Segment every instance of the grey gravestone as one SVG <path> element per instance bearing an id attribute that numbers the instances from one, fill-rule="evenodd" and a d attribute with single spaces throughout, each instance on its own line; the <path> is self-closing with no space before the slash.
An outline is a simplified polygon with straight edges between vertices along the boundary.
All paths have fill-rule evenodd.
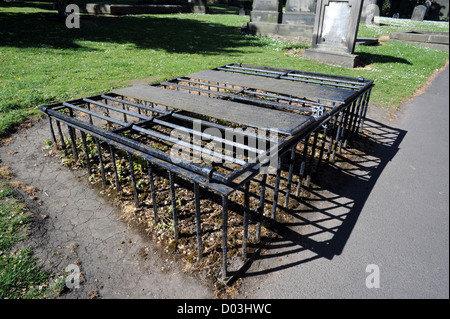
<path id="1" fill-rule="evenodd" d="M 286 5 L 286 9 L 282 17 L 282 24 L 305 25 L 313 25 L 314 23 L 315 12 L 316 4 L 316 0 L 287 0 Z"/>
<path id="2" fill-rule="evenodd" d="M 411 20 L 418 21 L 423 21 L 424 18 L 427 11 L 427 7 L 423 5 L 419 5 L 415 7 L 412 15 Z"/>
<path id="3" fill-rule="evenodd" d="M 395 13 L 393 16 L 393 18 L 399 18 L 400 16 L 400 14 L 399 13 Z"/>
<path id="4" fill-rule="evenodd" d="M 360 22 L 365 24 L 368 25 L 373 25 L 375 16 L 379 16 L 380 12 L 379 8 L 376 4 L 376 0 L 364 0 L 362 9 Z"/>
<path id="5" fill-rule="evenodd" d="M 360 18 L 362 8 L 362 4 L 360 0 L 318 0 L 316 14 L 312 44 L 312 49 L 306 50 L 303 57 L 321 61 L 326 63 L 350 67 L 355 66 L 357 56 L 353 54 Z"/>
<path id="6" fill-rule="evenodd" d="M 315 12 L 315 10 L 316 0 L 287 0 L 286 5 L 286 12 Z"/>
<path id="7" fill-rule="evenodd" d="M 282 5 L 279 0 L 254 0 L 252 9 L 251 14 L 251 22 L 260 22 L 277 23 L 281 22 L 281 17 Z"/>
<path id="8" fill-rule="evenodd" d="M 203 14 L 207 13 L 208 12 L 207 1 L 205 0 L 193 0 L 192 3 L 192 13 Z"/>

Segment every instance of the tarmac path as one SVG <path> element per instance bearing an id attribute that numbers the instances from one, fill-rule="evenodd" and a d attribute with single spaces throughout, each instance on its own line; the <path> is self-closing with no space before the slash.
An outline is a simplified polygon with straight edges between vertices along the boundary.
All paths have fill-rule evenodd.
<path id="1" fill-rule="evenodd" d="M 289 231 L 281 235 L 276 242 L 268 246 L 260 258 L 254 262 L 243 281 L 242 296 L 251 298 L 449 298 L 449 81 L 449 66 L 440 72 L 426 91 L 402 107 L 401 115 L 394 121 L 389 121 L 386 116 L 374 108 L 368 113 L 365 129 L 370 132 L 355 142 L 349 150 L 355 153 L 352 162 L 342 161 L 340 169 L 330 166 L 312 189 L 313 197 L 293 213 L 294 220 Z"/>

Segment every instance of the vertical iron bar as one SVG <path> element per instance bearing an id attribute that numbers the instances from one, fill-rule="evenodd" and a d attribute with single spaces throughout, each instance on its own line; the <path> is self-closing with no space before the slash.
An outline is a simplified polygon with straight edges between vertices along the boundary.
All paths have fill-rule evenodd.
<path id="1" fill-rule="evenodd" d="M 136 208 L 137 207 L 139 207 L 139 203 L 138 192 L 135 178 L 133 161 L 133 157 L 131 153 L 130 152 L 126 152 L 128 153 L 128 157 L 130 173 L 132 183 L 134 199 Z"/>
<path id="2" fill-rule="evenodd" d="M 342 126 L 341 133 L 339 141 L 338 153 L 340 154 L 342 151 L 342 147 L 343 141 L 346 135 L 347 125 L 351 107 L 354 103 L 354 101 L 351 105 L 347 105 L 345 109 L 345 113 L 344 120 Z"/>
<path id="3" fill-rule="evenodd" d="M 127 124 L 128 120 L 127 122 L 127 116 L 125 112 L 123 114 L 124 123 L 125 121 Z M 123 110 L 126 110 L 125 103 L 122 103 L 122 106 Z M 123 100 L 123 97 L 122 98 Z"/>
<path id="4" fill-rule="evenodd" d="M 341 130 L 343 130 L 343 126 L 344 112 L 341 112 L 340 118 L 339 122 L 337 126 L 337 130 L 335 140 L 332 147 L 332 151 L 331 158 L 334 163 L 335 159 L 336 150 L 338 147 L 340 143 L 341 137 Z"/>
<path id="5" fill-rule="evenodd" d="M 52 139 L 56 146 L 57 143 L 55 135 L 53 126 L 51 117 L 49 116 L 48 115 L 49 125 L 50 130 L 52 138 Z"/>
<path id="6" fill-rule="evenodd" d="M 158 223 L 158 209 L 157 204 L 155 187 L 154 183 L 153 172 L 153 165 L 149 162 L 147 162 L 148 172 L 152 199 L 154 215 L 154 219 L 155 223 Z"/>
<path id="7" fill-rule="evenodd" d="M 120 196 L 121 192 L 121 188 L 119 179 L 118 172 L 116 164 L 115 149 L 113 145 L 109 144 L 110 151 L 111 155 L 111 160 L 113 165 L 114 173 L 116 188 L 117 195 Z"/>
<path id="8" fill-rule="evenodd" d="M 321 162 L 323 156 L 325 145 L 328 128 L 328 125 L 330 125 L 330 122 L 327 122 L 323 127 L 323 136 L 322 136 L 320 149 L 318 161 L 316 167 L 316 174 L 318 173 Z"/>
<path id="9" fill-rule="evenodd" d="M 284 205 L 287 209 L 288 206 L 290 194 L 292 179 L 294 165 L 295 155 L 297 144 L 292 148 L 291 153 L 289 167 L 289 172 L 287 185 L 285 201 Z"/>
<path id="10" fill-rule="evenodd" d="M 364 109 L 363 114 L 361 119 L 361 123 L 360 130 L 361 131 L 364 126 L 364 121 L 366 118 L 367 111 L 367 107 L 369 106 L 370 93 L 372 90 L 373 89 L 369 89 L 366 93 L 367 95 L 366 104 L 364 105 Z"/>
<path id="11" fill-rule="evenodd" d="M 100 143 L 98 139 L 99 138 L 94 137 L 97 147 L 99 159 L 99 161 L 101 172 L 102 182 L 104 187 L 106 187 L 106 181 L 104 168 L 103 161 L 101 153 L 101 148 Z"/>
<path id="12" fill-rule="evenodd" d="M 227 246 L 228 224 L 228 198 L 225 194 L 222 197 L 222 254 L 223 258 L 222 269 L 222 279 L 225 279 L 227 276 Z"/>
<path id="13" fill-rule="evenodd" d="M 306 188 L 309 188 L 310 184 L 311 176 L 313 173 L 313 164 L 315 156 L 315 152 L 317 144 L 318 132 L 318 130 L 316 130 L 314 135 L 312 149 L 310 159 L 308 164 L 306 167 L 307 172 L 306 181 Z"/>
<path id="14" fill-rule="evenodd" d="M 319 132 L 319 130 L 316 130 L 314 136 L 312 150 L 310 161 L 309 170 L 310 168 L 310 174 L 312 174 L 313 170 L 313 165 L 315 156 L 315 152 L 317 147 L 317 143 Z"/>
<path id="15" fill-rule="evenodd" d="M 249 203 L 249 190 L 250 182 L 245 183 L 244 196 L 244 214 L 243 229 L 244 227 L 243 233 L 242 254 L 243 258 L 246 259 L 247 257 L 247 248 L 248 228 L 248 222 L 249 208 L 250 210 Z"/>
<path id="16" fill-rule="evenodd" d="M 200 259 L 202 256 L 203 247 L 202 242 L 202 238 L 200 208 L 200 196 L 199 187 L 198 183 L 194 182 L 194 187 L 195 207 L 196 222 L 197 234 L 197 240 L 198 258 Z"/>
<path id="17" fill-rule="evenodd" d="M 90 162 L 89 154 L 87 145 L 86 134 L 82 131 L 81 130 L 81 135 L 83 148 L 85 153 L 86 167 L 87 167 L 89 176 L 93 175 L 92 174 L 92 170 Z"/>
<path id="18" fill-rule="evenodd" d="M 261 238 L 261 225 L 264 213 L 265 192 L 266 181 L 267 177 L 267 173 L 263 173 L 261 178 L 262 178 L 260 185 L 260 199 L 258 208 L 258 212 L 259 214 L 257 223 L 256 240 L 258 242 L 260 242 Z"/>
<path id="19" fill-rule="evenodd" d="M 304 146 L 303 150 L 302 159 L 299 172 L 299 178 L 296 191 L 296 197 L 299 197 L 300 195 L 301 187 L 303 182 L 303 178 L 305 171 L 307 158 L 307 154 L 308 152 L 310 135 L 309 135 L 305 137 L 304 142 Z"/>
<path id="20" fill-rule="evenodd" d="M 350 139 L 352 139 L 355 132 L 358 121 L 358 118 L 360 113 L 361 107 L 362 102 L 363 104 L 363 96 L 360 96 L 357 100 L 357 104 L 355 110 L 355 112 L 353 120 L 351 124 L 350 133 Z"/>
<path id="21" fill-rule="evenodd" d="M 278 202 L 279 188 L 280 181 L 281 175 L 281 157 L 278 158 L 278 163 L 276 176 L 276 180 L 273 197 L 272 214 L 272 219 L 275 220 L 276 220 L 276 210 Z"/>
<path id="22" fill-rule="evenodd" d="M 59 121 L 56 120 L 56 123 L 58 131 L 61 141 L 61 146 L 65 154 L 66 156 L 67 154 L 66 145 L 64 140 L 64 136 L 62 132 L 61 126 Z"/>
<path id="23" fill-rule="evenodd" d="M 370 91 L 369 89 L 363 96 L 363 101 L 360 113 L 358 120 L 357 127 L 357 131 L 358 133 L 362 131 L 362 127 L 363 119 L 365 116 L 369 99 L 369 95 Z"/>
<path id="24" fill-rule="evenodd" d="M 174 185 L 174 173 L 173 173 L 169 171 L 170 192 L 171 197 L 172 211 L 172 212 L 174 227 L 174 240 L 177 241 L 178 241 L 178 222 L 176 208 L 175 188 Z"/>
<path id="25" fill-rule="evenodd" d="M 89 114 L 89 122 L 92 126 L 93 125 L 93 121 L 92 116 L 93 115 Z M 90 106 L 90 102 L 89 104 L 88 102 L 86 106 L 89 111 L 91 110 Z"/>
<path id="26" fill-rule="evenodd" d="M 78 155 L 75 138 L 74 128 L 70 126 L 68 126 L 68 130 L 70 139 L 71 141 L 74 158 L 76 163 L 77 163 L 79 158 L 78 159 Z"/>
<path id="27" fill-rule="evenodd" d="M 349 139 L 351 133 L 351 129 L 354 116 L 355 110 L 357 103 L 358 99 L 351 104 L 350 112 L 350 116 L 345 133 L 345 139 L 343 143 L 344 148 L 345 148 Z"/>

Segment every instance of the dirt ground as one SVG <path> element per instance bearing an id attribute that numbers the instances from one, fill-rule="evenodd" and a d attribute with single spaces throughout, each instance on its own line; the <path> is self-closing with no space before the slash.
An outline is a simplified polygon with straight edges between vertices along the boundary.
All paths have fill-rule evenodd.
<path id="1" fill-rule="evenodd" d="M 80 271 L 79 282 L 73 282 L 72 289 L 66 289 L 60 298 L 197 298 L 205 299 L 214 297 L 213 288 L 206 282 L 202 282 L 183 270 L 183 265 L 176 260 L 153 245 L 149 238 L 138 229 L 130 226 L 122 220 L 120 210 L 97 189 L 92 187 L 87 181 L 86 170 L 73 170 L 63 167 L 57 158 L 45 154 L 45 141 L 51 139 L 47 120 L 40 120 L 23 124 L 18 132 L 3 141 L 4 145 L 0 147 L 0 163 L 9 166 L 15 174 L 12 181 L 26 185 L 37 187 L 38 191 L 31 195 L 24 193 L 26 203 L 34 214 L 30 239 L 24 244 L 32 246 L 35 255 L 41 262 L 46 270 L 57 273 L 69 266 Z"/>

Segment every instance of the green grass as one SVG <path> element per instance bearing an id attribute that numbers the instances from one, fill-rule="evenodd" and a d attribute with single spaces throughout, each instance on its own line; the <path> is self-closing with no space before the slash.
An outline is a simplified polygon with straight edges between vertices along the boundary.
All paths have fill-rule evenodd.
<path id="1" fill-rule="evenodd" d="M 442 31 L 449 32 L 449 26 L 448 22 L 428 21 L 415 21 L 408 19 L 397 19 L 385 17 L 375 17 L 375 25 L 369 25 L 361 24 L 359 30 L 359 35 L 362 37 L 378 37 L 384 35 L 388 35 L 393 32 L 404 31 L 418 30 L 427 31 Z"/>
<path id="2" fill-rule="evenodd" d="M 15 198 L 15 191 L 10 187 L 4 183 L 0 183 L 0 299 L 14 299 L 47 298 L 58 295 L 63 283 L 62 277 L 53 280 L 48 273 L 42 270 L 32 255 L 32 250 L 28 247 L 20 249 L 14 249 L 15 245 L 24 239 L 28 236 L 28 229 L 31 222 L 30 215 L 27 211 L 26 207 L 20 200 Z"/>
<path id="3" fill-rule="evenodd" d="M 188 14 L 123 16 L 119 17 L 82 16 L 80 29 L 67 29 L 63 20 L 57 18 L 54 11 L 48 10 L 50 2 L 30 2 L 6 2 L 0 6 L 0 136 L 4 135 L 15 125 L 26 118 L 39 115 L 38 105 L 107 92 L 111 89 L 130 85 L 132 79 L 146 79 L 153 82 L 179 76 L 229 63 L 238 62 L 368 78 L 375 80 L 376 85 L 371 99 L 376 105 L 397 108 L 400 102 L 414 93 L 434 70 L 442 66 L 448 58 L 448 53 L 390 41 L 385 45 L 376 47 L 360 46 L 355 50 L 366 61 L 367 67 L 351 70 L 305 60 L 285 53 L 286 49 L 295 46 L 287 42 L 240 34 L 242 24 L 249 21 L 249 17 L 235 14 L 222 14 L 200 15 Z M 387 32 L 386 22 L 378 29 L 362 27 L 360 34 L 368 36 Z M 212 12 L 225 12 L 219 6 L 214 6 Z M 399 27 L 389 25 L 389 31 Z"/>

